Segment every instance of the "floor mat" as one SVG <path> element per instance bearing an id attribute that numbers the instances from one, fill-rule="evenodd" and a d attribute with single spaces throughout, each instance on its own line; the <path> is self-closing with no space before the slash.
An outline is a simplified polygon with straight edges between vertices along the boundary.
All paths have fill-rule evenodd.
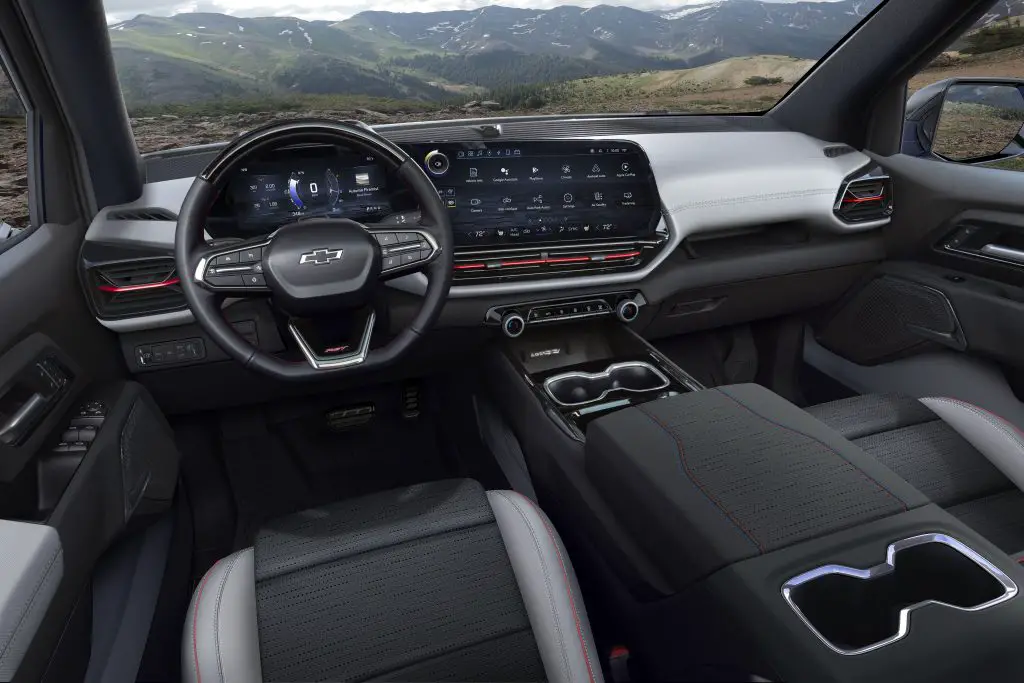
<path id="1" fill-rule="evenodd" d="M 400 387 L 394 386 L 337 397 L 320 397 L 224 413 L 221 420 L 222 450 L 238 512 L 235 547 L 245 547 L 262 524 L 275 517 L 322 504 L 369 493 L 457 475 L 456 468 L 442 456 L 437 426 L 431 416 L 423 412 L 416 417 L 403 417 L 405 405 Z M 368 423 L 341 431 L 332 428 L 326 416 L 336 410 L 373 405 L 374 416 Z"/>

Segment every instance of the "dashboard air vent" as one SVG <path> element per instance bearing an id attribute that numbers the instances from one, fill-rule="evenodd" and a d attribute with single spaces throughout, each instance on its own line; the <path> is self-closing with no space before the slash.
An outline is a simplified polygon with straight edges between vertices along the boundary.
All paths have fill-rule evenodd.
<path id="1" fill-rule="evenodd" d="M 161 257 L 143 260 L 100 265 L 90 270 L 89 275 L 92 296 L 99 317 L 110 319 L 141 316 L 186 308 L 186 304 L 176 273 L 173 259 Z"/>
<path id="2" fill-rule="evenodd" d="M 893 211 L 892 190 L 892 180 L 887 176 L 870 176 L 856 179 L 849 181 L 841 192 L 834 206 L 834 213 L 843 221 L 847 223 L 858 223 L 885 219 L 891 216 Z"/>
<path id="3" fill-rule="evenodd" d="M 177 217 L 174 213 L 162 208 L 140 208 L 136 209 L 121 209 L 108 212 L 108 219 L 112 220 L 135 221 L 176 221 Z"/>

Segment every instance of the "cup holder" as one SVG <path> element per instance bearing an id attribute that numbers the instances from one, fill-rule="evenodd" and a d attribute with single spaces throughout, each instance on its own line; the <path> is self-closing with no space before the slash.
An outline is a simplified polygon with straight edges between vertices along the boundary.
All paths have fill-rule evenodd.
<path id="1" fill-rule="evenodd" d="M 964 544 L 946 535 L 931 533 L 902 540 L 888 546 L 886 562 L 868 569 L 857 569 L 839 565 L 826 565 L 792 578 L 782 588 L 783 597 L 802 620 L 823 643 L 839 654 L 859 655 L 888 645 L 908 635 L 910 615 L 916 608 L 932 603 L 967 612 L 979 611 L 1013 598 L 1018 590 L 1016 584 L 992 563 Z"/>
<path id="2" fill-rule="evenodd" d="M 571 372 L 551 377 L 544 382 L 544 387 L 549 396 L 558 404 L 565 407 L 575 407 L 602 400 L 611 393 L 616 391 L 637 392 L 646 392 L 660 390 L 669 386 L 670 381 L 662 372 L 645 362 L 636 361 L 612 364 L 599 373 Z"/>

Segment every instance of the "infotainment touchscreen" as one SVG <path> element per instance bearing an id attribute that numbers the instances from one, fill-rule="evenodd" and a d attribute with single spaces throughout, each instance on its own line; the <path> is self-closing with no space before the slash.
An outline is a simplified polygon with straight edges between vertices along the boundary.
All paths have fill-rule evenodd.
<path id="1" fill-rule="evenodd" d="M 408 146 L 410 153 L 422 163 L 450 212 L 457 246 L 513 245 L 527 242 L 637 238 L 652 235 L 659 219 L 659 201 L 647 157 L 637 145 L 620 141 L 555 141 L 543 142 L 468 143 Z"/>

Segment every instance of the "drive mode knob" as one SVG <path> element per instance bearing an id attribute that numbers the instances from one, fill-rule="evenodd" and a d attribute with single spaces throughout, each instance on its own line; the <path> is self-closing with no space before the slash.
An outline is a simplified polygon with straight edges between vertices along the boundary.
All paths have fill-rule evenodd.
<path id="1" fill-rule="evenodd" d="M 639 306 L 633 300 L 623 300 L 616 305 L 616 314 L 619 320 L 628 323 L 634 321 L 637 317 L 639 313 Z"/>
<path id="2" fill-rule="evenodd" d="M 439 176 L 444 174 L 449 170 L 450 164 L 448 157 L 443 153 L 437 150 L 434 150 L 427 154 L 424 160 L 425 166 L 431 174 Z"/>
<path id="3" fill-rule="evenodd" d="M 525 329 L 526 324 L 524 319 L 516 312 L 509 312 L 504 315 L 502 319 L 502 329 L 505 335 L 511 338 L 515 338 L 521 335 Z"/>

